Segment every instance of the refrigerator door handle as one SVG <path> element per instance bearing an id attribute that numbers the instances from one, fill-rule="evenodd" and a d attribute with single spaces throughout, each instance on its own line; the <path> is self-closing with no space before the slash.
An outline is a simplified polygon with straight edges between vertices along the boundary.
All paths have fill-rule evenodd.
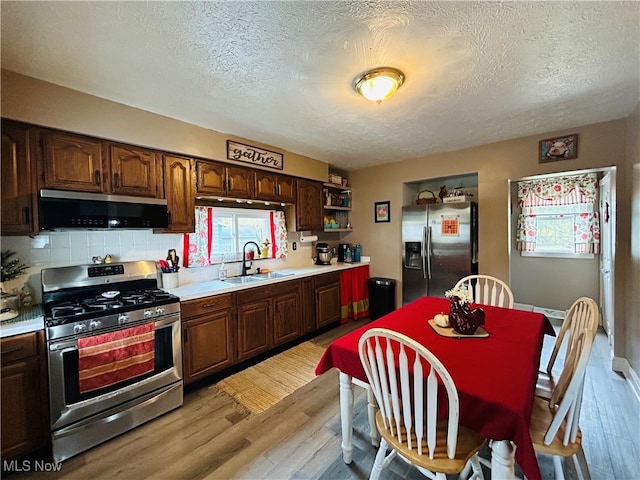
<path id="1" fill-rule="evenodd" d="M 431 227 L 425 226 L 423 229 L 423 240 L 425 248 L 424 247 L 423 262 L 423 274 L 424 278 L 431 279 Z M 425 259 L 426 261 L 426 273 L 425 270 Z"/>

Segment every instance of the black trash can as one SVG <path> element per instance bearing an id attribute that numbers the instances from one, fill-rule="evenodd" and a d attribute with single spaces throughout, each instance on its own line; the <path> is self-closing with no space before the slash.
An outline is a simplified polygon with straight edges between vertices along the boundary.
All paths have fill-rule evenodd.
<path id="1" fill-rule="evenodd" d="M 395 280 L 393 279 L 377 277 L 368 278 L 369 308 L 369 316 L 371 320 L 377 319 L 395 310 Z"/>

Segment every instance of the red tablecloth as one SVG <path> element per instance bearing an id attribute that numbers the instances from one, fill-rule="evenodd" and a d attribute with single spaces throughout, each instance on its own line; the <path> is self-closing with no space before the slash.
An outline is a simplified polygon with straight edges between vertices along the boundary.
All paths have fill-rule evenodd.
<path id="1" fill-rule="evenodd" d="M 552 327 L 545 315 L 527 311 L 487 306 L 482 306 L 486 313 L 485 328 L 489 334 L 489 338 L 447 338 L 439 335 L 426 323 L 440 312 L 448 313 L 449 301 L 441 298 L 423 297 L 336 340 L 328 347 L 316 368 L 317 376 L 335 367 L 346 374 L 366 382 L 366 377 L 358 356 L 358 341 L 363 332 L 374 327 L 388 328 L 409 336 L 424 345 L 438 357 L 449 371 L 458 389 L 460 401 L 460 423 L 475 430 L 487 438 L 495 440 L 512 440 L 516 445 L 516 460 L 529 480 L 540 479 L 540 473 L 529 433 L 529 425 L 544 333 L 555 335 Z"/>

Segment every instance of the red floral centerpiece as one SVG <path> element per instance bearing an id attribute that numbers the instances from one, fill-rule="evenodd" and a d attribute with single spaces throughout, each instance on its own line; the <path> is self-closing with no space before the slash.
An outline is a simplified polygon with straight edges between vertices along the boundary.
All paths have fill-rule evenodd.
<path id="1" fill-rule="evenodd" d="M 473 335 L 479 326 L 485 324 L 485 312 L 480 308 L 471 308 L 469 304 L 471 297 L 466 287 L 462 286 L 446 291 L 445 296 L 450 299 L 449 323 L 452 328 L 457 332 L 464 335 Z"/>

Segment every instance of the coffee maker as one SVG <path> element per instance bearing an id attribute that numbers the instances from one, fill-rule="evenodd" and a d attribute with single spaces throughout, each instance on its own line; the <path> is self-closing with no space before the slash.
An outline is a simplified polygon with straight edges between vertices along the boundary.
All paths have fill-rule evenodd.
<path id="1" fill-rule="evenodd" d="M 351 249 L 351 244 L 347 243 L 340 243 L 338 247 L 338 262 L 344 262 L 345 260 L 345 255 L 346 251 Z"/>

